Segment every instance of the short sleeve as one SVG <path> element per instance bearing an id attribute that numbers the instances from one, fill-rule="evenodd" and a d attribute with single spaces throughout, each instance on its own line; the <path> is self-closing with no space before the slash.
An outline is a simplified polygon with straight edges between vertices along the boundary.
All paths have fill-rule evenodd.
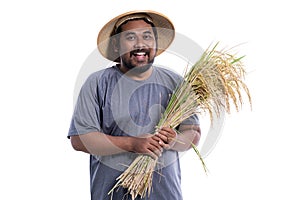
<path id="1" fill-rule="evenodd" d="M 85 134 L 91 132 L 101 131 L 100 122 L 100 107 L 101 101 L 98 95 L 98 82 L 99 78 L 95 74 L 91 74 L 83 85 L 80 91 L 74 111 L 71 122 L 68 134 L 68 137 L 76 135 Z"/>
<path id="2" fill-rule="evenodd" d="M 184 125 L 200 125 L 199 116 L 196 114 L 195 114 L 190 117 L 184 120 L 181 124 Z"/>

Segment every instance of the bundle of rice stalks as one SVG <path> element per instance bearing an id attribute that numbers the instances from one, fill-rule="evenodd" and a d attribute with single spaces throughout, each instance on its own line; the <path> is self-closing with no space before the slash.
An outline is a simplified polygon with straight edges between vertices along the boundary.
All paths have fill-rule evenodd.
<path id="1" fill-rule="evenodd" d="M 180 85 L 176 88 L 172 95 L 165 111 L 157 126 L 157 130 L 163 127 L 170 127 L 175 128 L 182 122 L 193 115 L 204 112 L 208 112 L 212 121 L 213 113 L 218 117 L 221 111 L 225 109 L 226 113 L 230 113 L 232 103 L 238 112 L 243 104 L 242 92 L 245 93 L 251 105 L 251 99 L 249 91 L 246 85 L 243 81 L 245 73 L 241 59 L 244 57 L 237 57 L 229 53 L 231 49 L 216 50 L 218 42 L 211 48 L 209 47 L 202 55 L 200 59 L 184 74 L 183 80 Z M 133 162 L 117 179 L 117 182 L 110 192 L 120 186 L 127 188 L 133 200 L 139 195 L 143 197 L 150 195 L 152 186 L 152 176 L 158 160 L 152 158 L 147 155 L 139 155 Z M 195 144 L 190 144 L 201 160 L 205 172 L 207 169 Z"/>

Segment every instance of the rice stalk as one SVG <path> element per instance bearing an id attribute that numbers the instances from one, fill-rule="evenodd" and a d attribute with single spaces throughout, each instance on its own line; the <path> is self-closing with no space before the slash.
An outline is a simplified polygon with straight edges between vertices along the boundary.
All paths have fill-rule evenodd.
<path id="1" fill-rule="evenodd" d="M 191 145 L 194 151 L 195 151 L 201 162 L 204 170 L 206 174 L 208 171 L 208 170 L 204 161 L 200 153 L 200 152 L 195 144 L 191 143 Z"/>
<path id="2" fill-rule="evenodd" d="M 219 117 L 221 111 L 225 109 L 226 113 L 230 113 L 233 105 L 236 111 L 240 110 L 243 103 L 243 93 L 245 93 L 252 108 L 250 92 L 243 80 L 245 75 L 244 65 L 241 61 L 243 57 L 236 57 L 236 55 L 230 53 L 230 49 L 216 50 L 218 43 L 211 47 L 204 52 L 200 58 L 191 68 L 186 70 L 183 80 L 175 90 L 171 96 L 168 104 L 157 126 L 157 130 L 163 127 L 168 127 L 175 128 L 186 119 L 201 112 L 208 112 L 212 123 L 214 112 Z M 152 187 L 152 177 L 158 159 L 154 159 L 147 155 L 139 155 L 126 170 L 117 178 L 117 182 L 109 193 L 113 193 L 114 189 L 120 186 L 129 189 L 127 190 L 134 200 L 139 194 L 143 199 L 146 195 L 150 196 Z M 205 172 L 207 172 L 207 168 L 196 146 L 195 144 L 190 144 L 200 159 Z"/>

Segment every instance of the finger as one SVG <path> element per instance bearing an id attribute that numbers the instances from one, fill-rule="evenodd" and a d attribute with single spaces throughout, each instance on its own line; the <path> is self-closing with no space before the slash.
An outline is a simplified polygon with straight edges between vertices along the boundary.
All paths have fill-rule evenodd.
<path id="1" fill-rule="evenodd" d="M 149 149 L 148 153 L 145 154 L 148 155 L 151 157 L 155 160 L 158 158 L 158 155 L 157 155 L 151 151 Z"/>
<path id="2" fill-rule="evenodd" d="M 161 152 L 162 154 L 163 148 L 162 146 L 161 146 L 163 142 L 161 141 L 152 140 L 150 143 L 149 147 L 147 148 L 149 149 L 153 152 L 159 156 L 160 156 Z"/>
<path id="3" fill-rule="evenodd" d="M 175 137 L 169 134 L 163 134 L 159 133 L 157 134 L 160 138 L 161 139 L 167 144 L 169 144 L 174 141 Z"/>
<path id="4" fill-rule="evenodd" d="M 166 139 L 167 143 L 170 143 L 175 141 L 177 137 L 177 134 L 173 129 L 169 128 L 165 128 L 163 129 L 158 133 L 161 134 L 167 137 Z"/>
<path id="5" fill-rule="evenodd" d="M 170 149 L 170 145 L 169 145 L 172 140 L 173 142 L 173 139 L 170 139 L 165 136 L 158 134 L 157 135 L 159 138 L 159 142 L 158 142 L 162 148 L 166 149 Z"/>
<path id="6" fill-rule="evenodd" d="M 159 133 L 155 135 L 156 136 L 152 138 L 159 142 L 160 145 L 162 145 L 162 143 L 167 143 L 167 138 L 168 140 L 167 136 L 166 136 L 162 134 Z"/>
<path id="7" fill-rule="evenodd" d="M 167 132 L 172 135 L 176 134 L 176 133 L 173 128 L 167 127 L 161 127 L 163 128 L 159 129 Z"/>
<path id="8" fill-rule="evenodd" d="M 169 149 L 172 147 L 168 144 L 165 144 L 165 147 L 164 148 L 168 150 Z"/>
<path id="9" fill-rule="evenodd" d="M 173 132 L 175 131 L 170 131 L 173 129 L 165 129 L 167 128 L 159 130 L 159 134 L 161 134 L 168 138 L 169 137 L 175 137 L 176 135 L 177 134 Z"/>
<path id="10" fill-rule="evenodd" d="M 168 127 L 164 126 L 166 127 L 163 127 L 159 130 L 169 131 L 173 128 Z"/>
<path id="11" fill-rule="evenodd" d="M 151 146 L 147 149 L 149 150 L 149 154 L 151 154 L 153 158 L 153 155 L 155 155 L 155 157 L 160 157 L 162 155 L 162 151 L 159 149 L 153 146 Z"/>
<path id="12" fill-rule="evenodd" d="M 164 136 L 162 136 L 166 138 L 165 140 L 167 141 L 160 141 L 159 143 L 161 146 L 162 147 L 165 149 L 171 149 L 171 144 L 174 139 L 170 138 L 167 138 Z"/>
<path id="13" fill-rule="evenodd" d="M 160 145 L 163 149 L 167 149 L 169 145 L 167 142 L 160 141 L 159 143 Z"/>

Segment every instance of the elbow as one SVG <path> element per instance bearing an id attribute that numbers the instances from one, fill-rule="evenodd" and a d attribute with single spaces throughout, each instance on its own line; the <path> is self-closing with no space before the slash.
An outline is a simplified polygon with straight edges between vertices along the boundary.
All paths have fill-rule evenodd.
<path id="1" fill-rule="evenodd" d="M 198 128 L 193 132 L 195 133 L 194 136 L 192 143 L 195 145 L 198 145 L 200 140 L 201 135 L 201 131 L 200 128 Z"/>
<path id="2" fill-rule="evenodd" d="M 86 152 L 86 149 L 83 144 L 80 138 L 78 137 L 80 136 L 73 136 L 70 138 L 71 144 L 72 146 L 75 151 L 82 151 Z"/>

